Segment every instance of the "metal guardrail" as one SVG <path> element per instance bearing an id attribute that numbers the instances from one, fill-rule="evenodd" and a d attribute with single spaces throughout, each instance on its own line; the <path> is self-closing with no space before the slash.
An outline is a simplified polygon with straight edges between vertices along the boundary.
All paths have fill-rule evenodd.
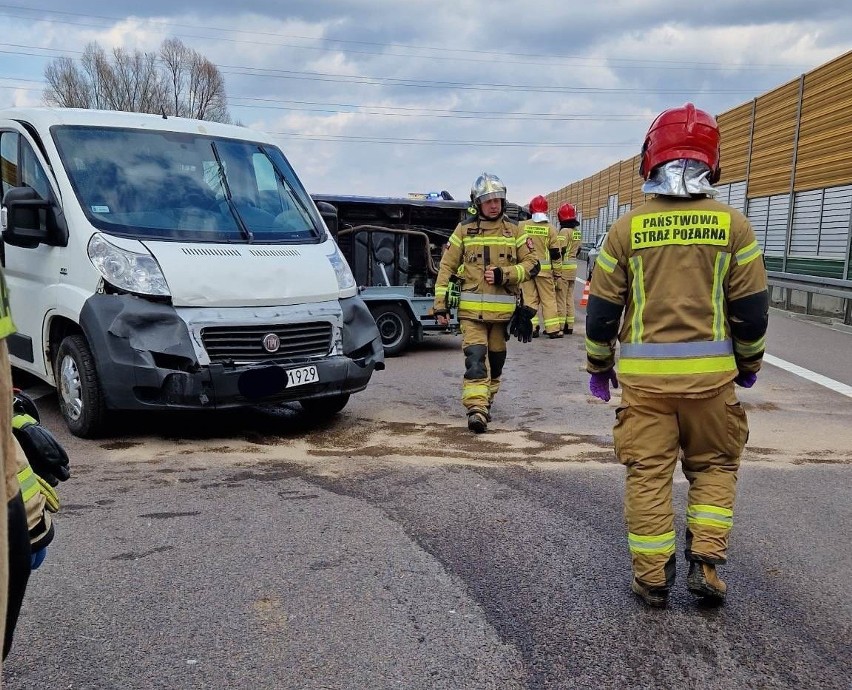
<path id="1" fill-rule="evenodd" d="M 785 291 L 783 301 L 785 310 L 799 311 L 804 307 L 805 314 L 819 314 L 841 319 L 844 324 L 852 325 L 852 280 L 847 280 L 770 271 L 767 274 L 770 287 L 780 288 Z M 842 300 L 842 302 L 826 313 L 825 304 L 821 310 L 814 308 L 813 298 L 814 294 Z M 799 303 L 798 308 L 794 307 L 793 296 L 793 291 L 803 292 L 806 296 L 806 305 Z"/>
<path id="2" fill-rule="evenodd" d="M 834 297 L 847 300 L 852 300 L 852 280 L 847 280 L 771 271 L 767 272 L 769 286 L 785 288 Z"/>

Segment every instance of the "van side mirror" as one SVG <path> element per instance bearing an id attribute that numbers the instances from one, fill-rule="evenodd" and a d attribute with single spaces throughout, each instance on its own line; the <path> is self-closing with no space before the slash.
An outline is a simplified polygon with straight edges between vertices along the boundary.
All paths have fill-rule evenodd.
<path id="1" fill-rule="evenodd" d="M 336 240 L 338 235 L 339 223 L 337 209 L 334 205 L 327 202 L 319 201 L 315 203 L 321 215 L 333 238 Z"/>
<path id="2" fill-rule="evenodd" d="M 5 222 L 2 229 L 3 241 L 7 244 L 23 248 L 34 248 L 41 244 L 56 246 L 66 246 L 68 238 L 67 225 L 62 217 L 58 216 L 52 202 L 41 198 L 35 190 L 29 187 L 15 187 L 8 190 L 3 199 L 5 210 Z"/>

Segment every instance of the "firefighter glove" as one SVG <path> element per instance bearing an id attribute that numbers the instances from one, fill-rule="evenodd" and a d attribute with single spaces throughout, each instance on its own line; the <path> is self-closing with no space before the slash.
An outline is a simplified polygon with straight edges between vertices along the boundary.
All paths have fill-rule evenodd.
<path id="1" fill-rule="evenodd" d="M 18 389 L 14 389 L 13 396 L 13 415 L 22 414 L 29 415 L 38 423 L 40 423 L 40 416 L 36 404 L 30 396 Z"/>
<path id="2" fill-rule="evenodd" d="M 518 305 L 513 313 L 508 325 L 509 335 L 517 337 L 519 342 L 531 342 L 533 335 L 533 327 L 532 320 L 536 315 L 536 310 L 524 305 Z"/>
<path id="3" fill-rule="evenodd" d="M 493 267 L 494 283 L 496 285 L 503 285 L 505 278 L 502 268 L 498 267 Z"/>
<path id="4" fill-rule="evenodd" d="M 60 501 L 57 493 L 53 487 L 44 479 L 36 474 L 36 478 L 39 487 L 39 491 L 45 499 L 45 508 L 53 513 L 58 512 L 60 505 Z"/>
<path id="5" fill-rule="evenodd" d="M 456 276 L 452 276 L 449 281 L 446 296 L 446 305 L 448 309 L 454 309 L 458 307 L 460 302 L 461 287 L 461 283 Z"/>
<path id="6" fill-rule="evenodd" d="M 70 476 L 68 455 L 50 431 L 38 423 L 31 415 L 17 414 L 12 418 L 13 431 L 15 436 L 22 448 L 30 465 L 35 473 L 47 481 L 50 486 L 56 486 L 61 481 L 67 480 Z"/>
<path id="7" fill-rule="evenodd" d="M 735 384 L 745 388 L 751 388 L 755 383 L 757 379 L 757 374 L 752 372 L 739 372 L 734 380 Z"/>
<path id="8" fill-rule="evenodd" d="M 604 372 L 591 374 L 589 388 L 592 395 L 607 403 L 611 399 L 610 388 L 610 382 L 614 388 L 618 388 L 618 380 L 614 368 Z"/>

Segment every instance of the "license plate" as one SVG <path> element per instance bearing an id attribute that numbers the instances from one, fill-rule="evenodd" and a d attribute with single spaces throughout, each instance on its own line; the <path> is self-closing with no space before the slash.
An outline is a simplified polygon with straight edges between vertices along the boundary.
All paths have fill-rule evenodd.
<path id="1" fill-rule="evenodd" d="M 319 374 L 316 366 L 310 365 L 287 370 L 287 382 L 285 387 L 288 388 L 319 382 Z"/>

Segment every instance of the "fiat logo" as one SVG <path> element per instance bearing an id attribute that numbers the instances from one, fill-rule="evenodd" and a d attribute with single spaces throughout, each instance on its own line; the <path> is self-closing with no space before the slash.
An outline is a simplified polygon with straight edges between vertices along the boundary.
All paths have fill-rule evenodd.
<path id="1" fill-rule="evenodd" d="M 273 353 L 278 351 L 280 347 L 280 339 L 278 335 L 274 333 L 270 333 L 265 335 L 263 339 L 262 344 L 265 350 L 270 353 Z"/>

